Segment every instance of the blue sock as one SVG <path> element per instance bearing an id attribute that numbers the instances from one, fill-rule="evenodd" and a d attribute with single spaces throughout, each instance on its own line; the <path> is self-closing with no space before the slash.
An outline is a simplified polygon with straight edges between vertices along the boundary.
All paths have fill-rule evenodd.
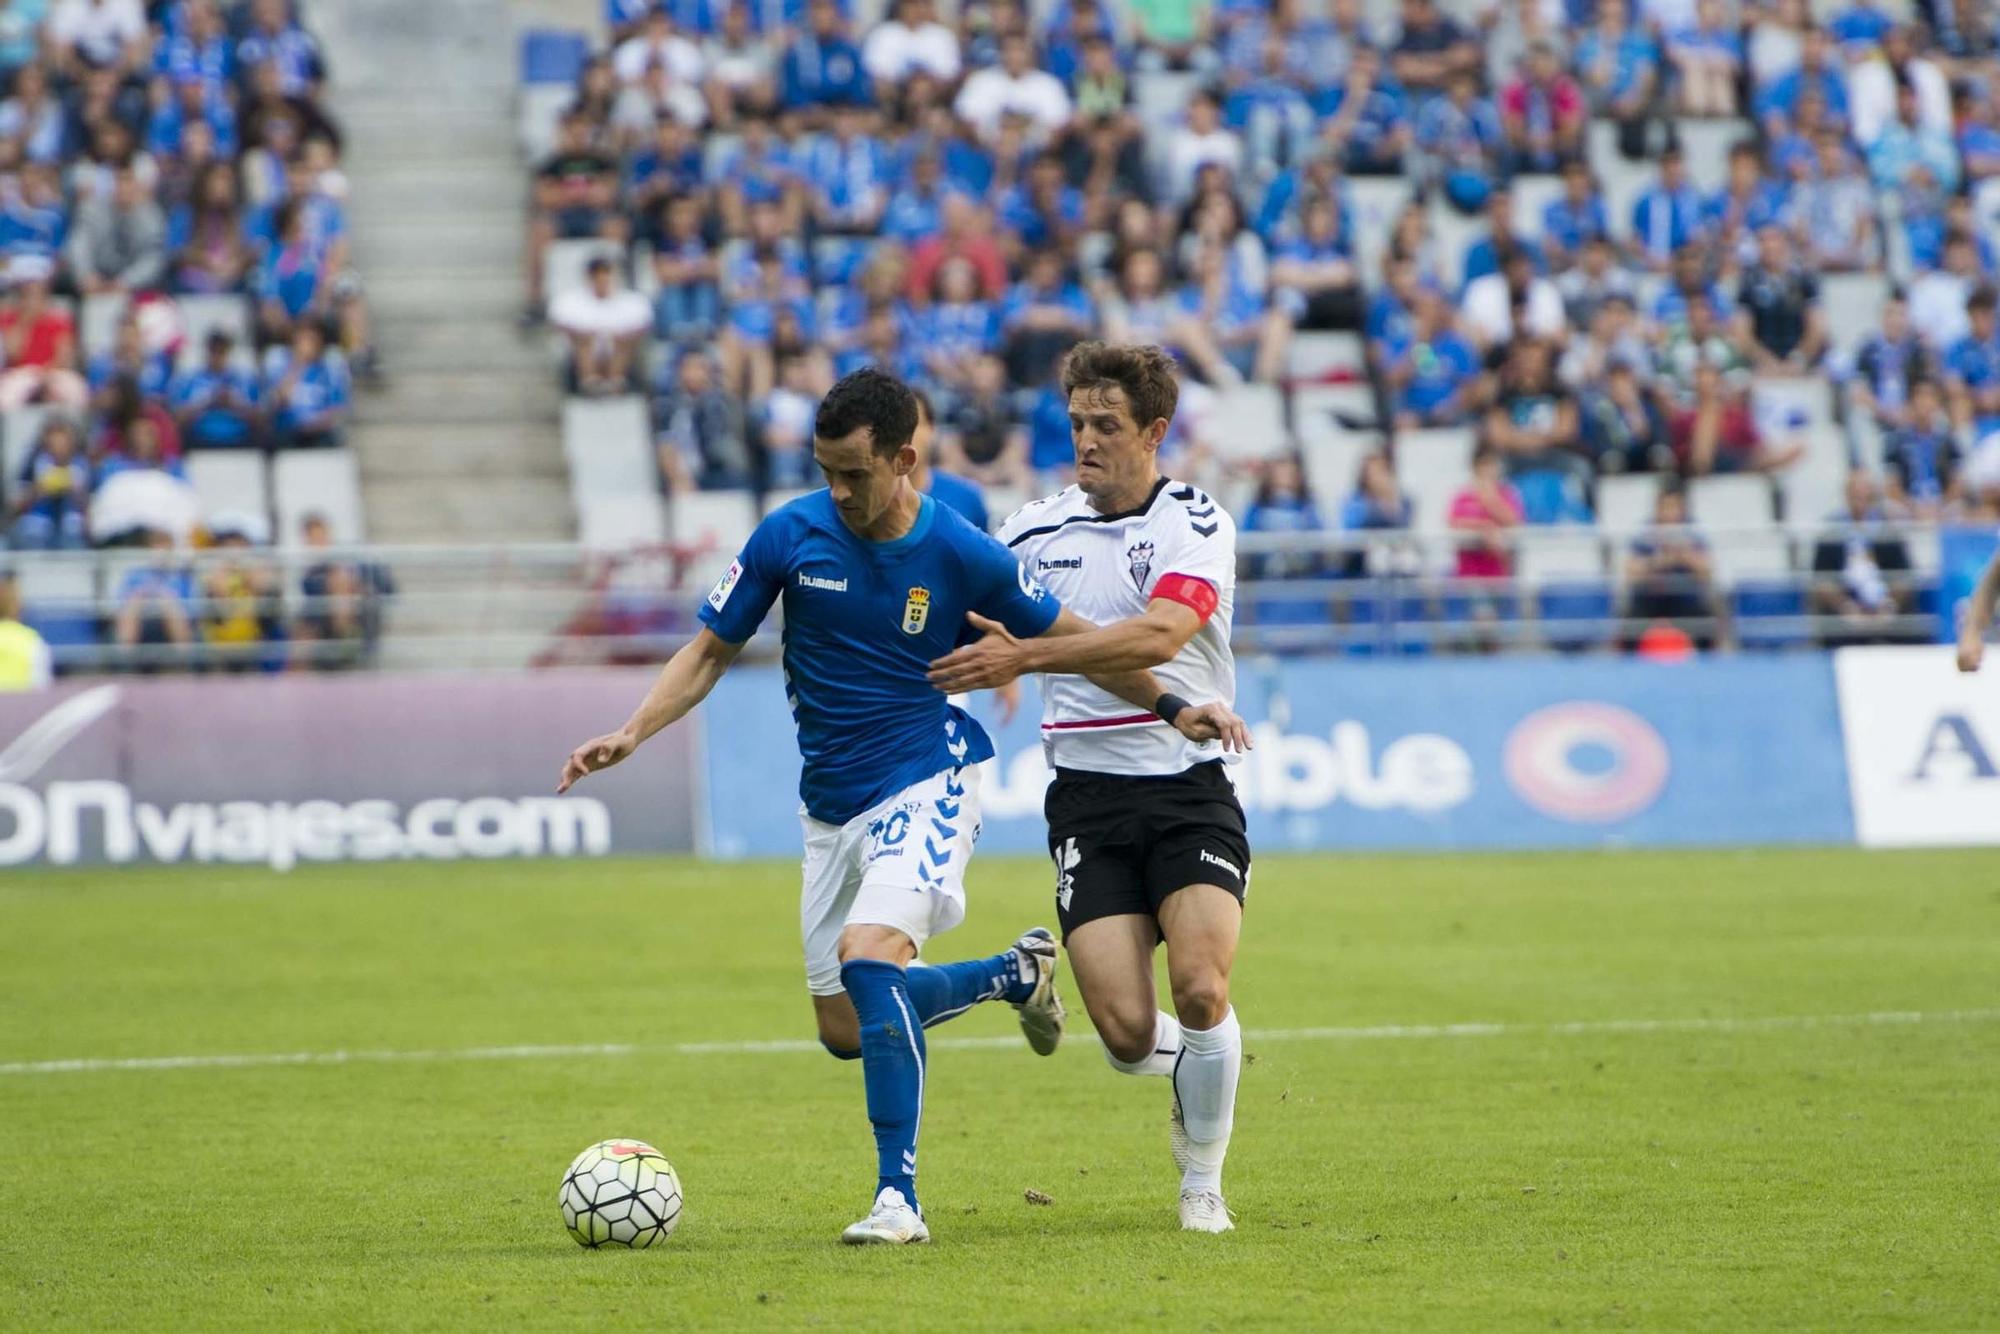
<path id="1" fill-rule="evenodd" d="M 1001 999 L 1017 1002 L 1032 992 L 1032 985 L 1021 981 L 1017 955 L 1010 950 L 994 956 L 942 965 L 910 968 L 907 973 L 907 986 L 921 1024 L 926 1028 L 955 1017 L 979 1002 Z"/>
<path id="2" fill-rule="evenodd" d="M 896 1187 L 914 1207 L 918 1201 L 914 1189 L 916 1143 L 920 1126 L 926 1050 L 922 1027 L 912 1003 L 905 968 L 885 961 L 858 959 L 843 964 L 840 976 L 859 1017 L 866 1102 L 878 1149 L 878 1192 L 885 1187 Z"/>

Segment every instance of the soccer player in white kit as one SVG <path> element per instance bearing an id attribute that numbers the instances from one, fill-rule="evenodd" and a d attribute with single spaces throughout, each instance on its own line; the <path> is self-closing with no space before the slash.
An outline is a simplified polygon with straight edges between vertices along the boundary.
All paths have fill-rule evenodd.
<path id="1" fill-rule="evenodd" d="M 990 688 L 1025 672 L 1045 673 L 1044 746 L 1056 775 L 1046 799 L 1058 910 L 1077 987 L 1115 1070 L 1172 1079 L 1170 1143 L 1182 1176 L 1178 1215 L 1184 1229 L 1219 1233 L 1233 1227 L 1220 1187 L 1241 1063 L 1241 1032 L 1228 992 L 1251 865 L 1243 814 L 1226 771 L 1223 741 L 1190 742 L 1168 724 L 1194 699 L 1232 704 L 1235 681 L 1229 638 L 1235 587 L 1235 528 L 1229 516 L 1203 491 L 1159 476 L 1155 460 L 1177 402 L 1172 360 L 1157 347 L 1087 342 L 1070 352 L 1063 374 L 1077 463 L 1077 483 L 1012 515 L 998 534 L 1030 572 L 1080 615 L 1104 628 L 1078 635 L 1023 641 L 983 621 L 987 636 L 935 663 L 931 679 L 947 690 Z M 1142 713 L 1080 674 L 1149 665 L 1165 690 L 1153 713 Z M 1174 1015 L 1157 1007 L 1152 955 L 1164 938 Z"/>
<path id="2" fill-rule="evenodd" d="M 2000 552 L 1996 552 L 1968 600 L 1958 645 L 1957 662 L 1960 671 L 1969 673 L 1979 670 L 1985 649 L 1985 634 L 1993 619 L 1996 602 L 2000 602 Z"/>

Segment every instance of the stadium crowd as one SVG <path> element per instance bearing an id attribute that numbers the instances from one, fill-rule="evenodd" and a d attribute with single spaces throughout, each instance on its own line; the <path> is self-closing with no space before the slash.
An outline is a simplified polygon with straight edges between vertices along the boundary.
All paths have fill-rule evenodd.
<path id="1" fill-rule="evenodd" d="M 338 444 L 352 405 L 351 369 L 374 375 L 366 306 L 349 255 L 340 131 L 321 99 L 327 65 L 294 0 L 8 0 L 0 4 L 0 404 L 8 465 L 0 479 L 0 527 L 15 550 L 131 547 L 147 555 L 120 577 L 109 623 L 84 629 L 120 646 L 209 646 L 240 667 L 282 664 L 289 641 L 318 642 L 295 660 L 329 665 L 354 661 L 374 626 L 373 595 L 387 585 L 380 573 L 329 561 L 314 566 L 296 591 L 313 610 L 288 618 L 275 568 L 255 551 L 272 540 L 266 506 L 202 517 L 186 476 L 193 451 L 294 449 Z M 183 562 L 188 542 L 229 552 L 195 572 Z M 307 522 L 304 540 L 325 545 L 324 523 Z"/>
<path id="2" fill-rule="evenodd" d="M 1982 0 L 1924 0 L 1900 17 L 1867 0 L 1808 8 L 1802 0 L 1498 0 L 1477 10 L 1401 0 L 1386 24 L 1354 0 L 1060 0 L 1030 7 L 1017 0 L 896 0 L 863 32 L 842 0 L 606 0 L 611 42 L 587 61 L 532 190 L 530 301 L 567 338 L 573 392 L 651 394 L 663 486 L 782 490 L 809 484 L 812 405 L 838 374 L 881 363 L 926 389 L 939 414 L 936 468 L 1007 496 L 1062 481 L 1069 457 L 1066 413 L 1051 377 L 1065 347 L 1091 334 L 1164 343 L 1185 368 L 1184 411 L 1166 448 L 1168 470 L 1248 498 L 1246 531 L 1383 531 L 1411 526 L 1395 442 L 1412 430 L 1470 428 L 1479 450 L 1448 513 L 1463 577 L 1507 575 L 1512 528 L 1590 521 L 1603 477 L 1658 473 L 1657 527 L 1632 541 L 1621 572 L 1632 614 L 1695 618 L 1716 604 L 1704 538 L 1688 526 L 1682 486 L 1717 473 L 1785 477 L 1801 460 L 1796 423 L 1759 410 L 1752 389 L 1768 376 L 1829 381 L 1857 448 L 1840 513 L 1784 516 L 1859 522 L 1846 538 L 1813 549 L 1812 610 L 1843 616 L 1847 635 L 1916 604 L 1903 542 L 1864 531 L 1874 520 L 2000 518 L 2000 343 L 1993 286 L 2000 197 L 2000 16 Z M 1365 336 L 1364 375 L 1386 452 L 1363 460 L 1349 489 L 1309 481 L 1298 457 L 1235 461 L 1218 405 L 1240 383 L 1296 385 L 1290 343 L 1324 329 Z M 1828 326 L 1821 276 L 1877 271 L 1897 280 L 1859 344 Z M 542 311 L 542 256 L 553 241 L 614 241 L 633 266 L 603 261 Z M 1419 188 L 1374 247 L 1355 235 L 1355 181 L 1402 176 Z M 1733 123 L 1724 163 L 1684 159 L 1685 127 Z M 1356 560 L 1254 559 L 1264 577 L 1359 573 Z M 1612 155 L 1650 182 L 1614 207 L 1600 177 Z M 1192 74 L 1172 107 L 1142 104 L 1160 74 Z"/>

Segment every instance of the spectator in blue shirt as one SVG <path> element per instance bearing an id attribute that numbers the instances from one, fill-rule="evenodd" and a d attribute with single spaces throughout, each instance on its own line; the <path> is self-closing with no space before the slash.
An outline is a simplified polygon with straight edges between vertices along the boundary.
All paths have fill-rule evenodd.
<path id="1" fill-rule="evenodd" d="M 113 405 L 115 392 L 122 382 L 133 387 L 142 398 L 156 400 L 166 397 L 173 372 L 172 362 L 166 351 L 149 349 L 135 312 L 128 306 L 117 327 L 112 347 L 92 357 L 85 368 L 93 411 L 108 415 Z"/>
<path id="2" fill-rule="evenodd" d="M 950 189 L 944 182 L 941 158 L 935 151 L 927 150 L 919 153 L 910 165 L 908 181 L 891 196 L 882 218 L 881 233 L 884 237 L 909 246 L 941 229 L 944 200 Z"/>
<path id="3" fill-rule="evenodd" d="M 1075 463 L 1074 443 L 1069 421 L 1068 399 L 1056 378 L 1052 377 L 1035 396 L 1029 416 L 1029 465 L 1039 480 L 1036 489 L 1043 490 L 1059 489 L 1073 479 Z"/>
<path id="4" fill-rule="evenodd" d="M 1352 248 L 1352 212 L 1348 187 L 1341 176 L 1339 156 L 1323 143 L 1300 164 L 1282 171 L 1266 189 L 1257 210 L 1254 228 L 1268 245 L 1276 245 L 1297 234 L 1303 224 L 1303 210 L 1308 201 L 1319 196 L 1331 199 L 1336 203 L 1341 244 Z"/>
<path id="5" fill-rule="evenodd" d="M 1480 277 L 1501 271 L 1503 255 L 1515 251 L 1526 253 L 1533 260 L 1536 273 L 1547 272 L 1547 261 L 1540 247 L 1533 240 L 1516 231 L 1513 196 L 1509 189 L 1503 186 L 1490 191 L 1484 210 L 1486 230 L 1469 243 L 1461 265 L 1462 282 L 1467 286 Z"/>
<path id="6" fill-rule="evenodd" d="M 993 304 L 980 298 L 978 272 L 969 260 L 954 256 L 939 266 L 934 279 L 934 303 L 918 317 L 918 335 L 931 382 L 950 392 L 970 387 L 973 361 L 995 344 L 996 318 Z"/>
<path id="7" fill-rule="evenodd" d="M 1980 440 L 2000 426 L 2000 328 L 1996 319 L 1996 292 L 1984 284 L 1972 292 L 1965 305 L 1969 331 L 1948 350 L 1944 359 L 1952 421 L 1962 431 L 1970 430 L 1972 438 Z"/>
<path id="8" fill-rule="evenodd" d="M 742 121 L 741 138 L 734 150 L 722 155 L 711 183 L 715 188 L 723 223 L 731 234 L 741 234 L 748 228 L 751 212 L 758 204 L 780 207 L 787 231 L 795 232 L 803 225 L 804 211 L 803 186 L 796 160 L 769 120 L 751 116 Z"/>
<path id="9" fill-rule="evenodd" d="M 278 446 L 288 447 L 338 444 L 351 404 L 351 387 L 343 360 L 327 350 L 321 328 L 305 321 L 294 328 L 289 345 L 273 347 L 266 356 L 262 396 L 271 414 L 271 423 Z"/>
<path id="10" fill-rule="evenodd" d="M 1477 81 L 1469 72 L 1452 76 L 1445 96 L 1428 100 L 1418 110 L 1413 142 L 1425 159 L 1425 178 L 1442 186 L 1446 199 L 1462 212 L 1475 212 L 1485 201 L 1506 139 L 1500 116 L 1492 100 L 1479 95 Z"/>
<path id="11" fill-rule="evenodd" d="M 1407 255 L 1392 254 L 1385 262 L 1383 283 L 1370 298 L 1363 320 L 1363 332 L 1371 357 L 1378 366 L 1385 369 L 1411 340 L 1415 324 L 1414 312 L 1424 284 L 1415 260 Z"/>
<path id="12" fill-rule="evenodd" d="M 1921 380 L 1912 387 L 1909 423 L 1885 436 L 1883 446 L 1887 496 L 1891 506 L 1920 519 L 1936 520 L 1962 491 L 1958 450 L 1940 388 L 1934 381 Z"/>
<path id="13" fill-rule="evenodd" d="M 1320 138 L 1340 154 L 1348 171 L 1358 174 L 1399 174 L 1404 154 L 1411 140 L 1410 99 L 1400 82 L 1383 68 L 1379 54 L 1367 47 L 1356 52 L 1345 81 L 1322 89 L 1313 99 L 1314 113 L 1321 119 Z M 1432 0 L 1410 0 L 1416 4 L 1428 5 Z"/>
<path id="14" fill-rule="evenodd" d="M 1623 124 L 1641 124 L 1652 107 L 1659 80 L 1660 52 L 1650 31 L 1631 25 L 1626 0 L 1599 0 L 1595 24 L 1583 36 L 1575 52 L 1574 66 L 1587 98 L 1598 111 Z"/>
<path id="15" fill-rule="evenodd" d="M 2000 128 L 1995 128 L 1992 92 L 1962 84 L 1955 92 L 1958 152 L 1965 177 L 1973 185 L 2000 174 Z"/>
<path id="16" fill-rule="evenodd" d="M 180 7 L 181 23 L 155 50 L 154 69 L 179 83 L 192 81 L 204 84 L 218 93 L 234 81 L 236 73 L 235 51 L 215 0 L 192 0 Z"/>
<path id="17" fill-rule="evenodd" d="M 1798 123 L 1802 100 L 1808 91 L 1817 94 L 1823 107 L 1844 121 L 1848 110 L 1847 88 L 1843 71 L 1824 30 L 1809 24 L 1803 31 L 1800 64 L 1757 92 L 1752 104 L 1753 114 L 1768 136 L 1775 138 L 1786 128 Z"/>
<path id="18" fill-rule="evenodd" d="M 1044 248 L 1030 255 L 1024 278 L 1011 288 L 999 306 L 998 321 L 1008 379 L 1017 386 L 1042 384 L 1071 346 L 1089 335 L 1096 325 L 1096 307 L 1082 287 L 1068 278 L 1061 252 Z"/>
<path id="19" fill-rule="evenodd" d="M 1728 117 L 1737 115 L 1737 85 L 1745 62 L 1741 34 L 1718 0 L 1697 0 L 1694 26 L 1668 35 L 1668 52 L 1679 74 L 1679 102 L 1682 115 Z"/>
<path id="20" fill-rule="evenodd" d="M 267 253 L 256 280 L 260 322 L 267 338 L 282 341 L 300 324 L 322 324 L 328 317 L 330 293 L 323 279 L 321 255 L 307 237 L 301 200 L 287 200 L 277 211 L 277 241 Z"/>
<path id="21" fill-rule="evenodd" d="M 1603 200 L 1589 166 L 1580 160 L 1565 164 L 1563 175 L 1563 193 L 1545 206 L 1542 222 L 1542 241 L 1550 266 L 1558 272 L 1567 270 L 1588 244 L 1609 237 L 1609 223 Z"/>
<path id="22" fill-rule="evenodd" d="M 1897 90 L 1897 115 L 1884 128 L 1868 152 L 1869 169 L 1878 190 L 1893 191 L 1909 189 L 1911 178 L 1918 168 L 1926 170 L 1938 187 L 1949 194 L 1957 189 L 1960 174 L 1957 151 L 1949 135 L 1925 125 L 1921 119 L 1918 95 L 1913 85 L 1904 85 Z"/>
<path id="23" fill-rule="evenodd" d="M 44 163 L 30 162 L 23 165 L 14 189 L 0 189 L 0 256 L 9 262 L 26 257 L 54 263 L 67 238 L 68 218 L 56 169 Z"/>
<path id="24" fill-rule="evenodd" d="M 1283 37 L 1273 32 L 1263 38 L 1256 74 L 1242 81 L 1228 94 L 1223 107 L 1223 122 L 1243 139 L 1248 164 L 1259 178 L 1273 174 L 1282 163 L 1299 160 L 1314 130 L 1314 110 L 1289 71 Z"/>
<path id="25" fill-rule="evenodd" d="M 195 594 L 193 574 L 175 559 L 173 538 L 165 532 L 152 531 L 144 534 L 149 560 L 125 571 L 113 596 L 119 607 L 113 622 L 113 640 L 120 648 L 131 649 L 143 646 L 190 646 L 196 641 L 191 607 Z"/>
<path id="26" fill-rule="evenodd" d="M 325 64 L 317 42 L 291 19 L 286 0 L 250 0 L 249 31 L 236 47 L 237 66 L 247 70 L 269 62 L 278 70 L 280 91 L 287 97 L 316 97 L 325 76 Z"/>
<path id="27" fill-rule="evenodd" d="M 702 234 L 702 216 L 698 199 L 681 195 L 668 201 L 662 210 L 664 219 L 653 256 L 657 292 L 655 300 L 655 332 L 659 338 L 688 347 L 707 342 L 713 338 L 721 318 L 718 261 Z"/>
<path id="28" fill-rule="evenodd" d="M 93 484 L 93 469 L 83 450 L 76 425 L 60 415 L 46 418 L 35 444 L 8 492 L 5 529 L 15 549 L 81 549 L 87 545 L 87 503 Z"/>
<path id="29" fill-rule="evenodd" d="M 981 488 L 973 481 L 937 465 L 941 456 L 938 415 L 930 395 L 921 388 L 914 390 L 918 409 L 917 428 L 912 438 L 918 464 L 909 476 L 913 488 L 956 511 L 976 528 L 984 532 L 990 527 L 990 517 Z"/>
<path id="30" fill-rule="evenodd" d="M 787 109 L 806 113 L 809 119 L 818 117 L 824 108 L 843 105 L 865 107 L 872 104 L 872 89 L 858 48 L 846 34 L 846 25 L 835 0 L 811 0 L 808 10 L 808 30 L 795 38 L 785 53 L 781 69 L 781 101 Z"/>
<path id="31" fill-rule="evenodd" d="M 1470 33 L 1455 20 L 1442 12 L 1434 0 L 1401 0 L 1401 31 L 1393 48 L 1392 69 L 1396 82 L 1420 99 L 1443 92 L 1452 74 L 1479 70 L 1483 54 Z"/>
<path id="32" fill-rule="evenodd" d="M 1766 227 L 1787 222 L 1786 194 L 1780 185 L 1765 176 L 1758 150 L 1752 142 L 1737 142 L 1729 149 L 1727 182 L 1706 202 L 1704 228 L 1705 236 L 1745 260 L 1754 252 L 1756 234 Z"/>
<path id="33" fill-rule="evenodd" d="M 18 73 L 11 96 L 0 102 L 0 137 L 20 141 L 25 158 L 30 162 L 54 164 L 62 161 L 69 146 L 69 121 L 62 102 L 50 89 L 48 76 L 42 65 L 38 62 L 26 65 Z"/>
<path id="34" fill-rule="evenodd" d="M 1360 315 L 1356 274 L 1341 231 L 1338 209 L 1332 200 L 1320 195 L 1306 205 L 1303 233 L 1275 248 L 1269 279 L 1275 293 L 1274 304 L 1295 327 L 1316 330 L 1356 327 Z"/>
<path id="35" fill-rule="evenodd" d="M 1024 253 L 1051 247 L 1071 249 L 1084 229 L 1086 218 L 1084 192 L 1067 185 L 1061 156 L 1052 150 L 1038 153 L 1028 165 L 1026 180 L 1003 194 L 998 207 L 998 220 L 1008 235 L 1009 248 L 1017 263 Z"/>
<path id="36" fill-rule="evenodd" d="M 1242 518 L 1241 531 L 1249 533 L 1316 534 L 1326 527 L 1306 484 L 1303 468 L 1296 456 L 1273 459 L 1266 467 L 1255 497 Z M 1309 547 L 1247 556 L 1245 574 L 1250 581 L 1310 580 L 1323 576 L 1326 564 L 1323 552 Z M 1261 625 L 1324 625 L 1328 617 L 1327 597 L 1273 594 L 1253 598 L 1250 605 L 1254 621 Z"/>
<path id="37" fill-rule="evenodd" d="M 1873 0 L 1856 0 L 1834 17 L 1829 26 L 1830 33 L 1839 43 L 1848 60 L 1862 59 L 1880 45 L 1882 40 L 1895 26 L 1895 20 L 1874 5 Z"/>
<path id="38" fill-rule="evenodd" d="M 818 137 L 807 147 L 802 165 L 811 196 L 811 214 L 820 234 L 874 235 L 888 201 L 888 157 L 880 141 L 867 132 L 867 112 L 860 106 L 842 104 L 831 109 L 831 132 Z"/>
<path id="39" fill-rule="evenodd" d="M 1481 359 L 1471 344 L 1451 327 L 1449 308 L 1436 293 L 1421 289 L 1414 306 L 1414 321 L 1407 341 L 1395 350 L 1385 376 L 1393 401 L 1397 429 L 1404 430 L 1461 425 L 1470 419 L 1481 374 Z"/>
<path id="40" fill-rule="evenodd" d="M 214 329 L 206 336 L 204 364 L 175 378 L 169 397 L 186 448 L 226 448 L 252 445 L 256 441 L 258 388 L 255 376 L 232 363 L 235 341 L 226 330 Z"/>
<path id="41" fill-rule="evenodd" d="M 636 217 L 652 216 L 666 199 L 699 191 L 702 181 L 703 149 L 685 125 L 671 113 L 663 111 L 656 117 L 653 141 L 631 156 L 624 173 L 623 196 L 625 211 Z"/>
<path id="42" fill-rule="evenodd" d="M 1676 251 L 1703 238 L 1704 202 L 1698 189 L 1688 179 L 1680 149 L 1668 148 L 1661 156 L 1659 181 L 1639 196 L 1633 205 L 1631 242 L 1634 261 L 1653 272 L 1665 271 Z"/>
<path id="43" fill-rule="evenodd" d="M 1375 451 L 1361 459 L 1353 491 L 1341 507 L 1340 528 L 1351 532 L 1406 530 L 1413 521 L 1414 507 L 1408 495 L 1400 486 L 1387 456 Z"/>

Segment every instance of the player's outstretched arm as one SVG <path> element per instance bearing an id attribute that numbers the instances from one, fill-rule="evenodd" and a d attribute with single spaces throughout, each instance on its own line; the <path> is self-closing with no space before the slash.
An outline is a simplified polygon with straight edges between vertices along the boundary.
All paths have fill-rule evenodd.
<path id="1" fill-rule="evenodd" d="M 1110 693 L 1150 713 L 1155 713 L 1190 740 L 1196 742 L 1219 741 L 1225 751 L 1246 752 L 1254 748 L 1247 725 L 1227 704 L 1218 701 L 1196 704 L 1169 693 L 1149 669 L 1123 673 L 1089 673 L 1085 678 Z"/>
<path id="2" fill-rule="evenodd" d="M 589 740 L 571 752 L 563 768 L 557 791 L 562 794 L 583 777 L 621 762 L 654 734 L 682 718 L 707 696 L 741 651 L 742 644 L 727 642 L 705 627 L 670 659 L 630 719 L 619 731 Z"/>
<path id="3" fill-rule="evenodd" d="M 968 620 L 984 637 L 932 663 L 928 679 L 946 693 L 991 688 L 1021 675 L 1035 673 L 1087 675 L 1148 669 L 1171 660 L 1201 628 L 1202 616 L 1181 601 L 1155 597 L 1142 614 L 1100 628 L 1064 609 L 1044 634 L 1031 640 L 1017 639 L 988 618 L 968 612 Z"/>
<path id="4" fill-rule="evenodd" d="M 1957 662 L 1960 671 L 1969 673 L 1978 670 L 1983 659 L 1986 635 L 1994 614 L 1996 602 L 2000 602 L 2000 553 L 1996 553 L 1968 601 L 1959 640 Z"/>

